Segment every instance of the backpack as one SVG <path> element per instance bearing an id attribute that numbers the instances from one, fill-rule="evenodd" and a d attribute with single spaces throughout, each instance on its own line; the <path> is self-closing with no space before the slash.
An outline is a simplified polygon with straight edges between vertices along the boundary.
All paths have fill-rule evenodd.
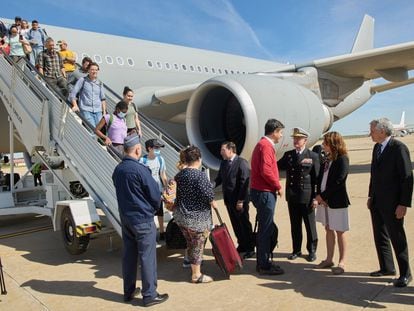
<path id="1" fill-rule="evenodd" d="M 44 46 L 45 41 L 47 37 L 47 34 L 45 30 L 41 28 L 38 28 L 39 31 L 41 35 L 42 45 Z M 29 35 L 32 39 L 33 37 L 33 31 L 32 27 L 29 31 Z"/>
<path id="2" fill-rule="evenodd" d="M 175 223 L 174 219 L 172 219 L 168 222 L 165 233 L 166 239 L 166 243 L 167 249 L 186 249 L 187 247 L 187 243 L 185 238 L 181 230 L 177 224 Z"/>
<path id="3" fill-rule="evenodd" d="M 113 114 L 110 114 L 110 116 L 108 122 L 101 130 L 102 134 L 103 133 L 106 137 L 108 133 L 111 126 L 113 122 Z"/>
<path id="4" fill-rule="evenodd" d="M 268 246 L 268 250 L 267 250 L 270 254 L 270 258 L 272 261 L 273 257 L 273 251 L 277 245 L 278 243 L 278 235 L 279 231 L 277 225 L 273 222 L 272 221 L 271 230 L 271 235 L 270 243 Z M 257 248 L 258 230 L 258 219 L 256 215 L 256 217 L 255 224 L 253 232 L 253 240 Z"/>
<path id="5" fill-rule="evenodd" d="M 82 77 L 79 79 L 83 79 L 82 85 L 75 97 L 79 99 L 81 95 L 84 88 L 85 82 L 85 78 L 87 77 Z M 100 90 L 102 89 L 103 85 L 102 81 L 98 80 L 97 80 L 99 83 Z"/>

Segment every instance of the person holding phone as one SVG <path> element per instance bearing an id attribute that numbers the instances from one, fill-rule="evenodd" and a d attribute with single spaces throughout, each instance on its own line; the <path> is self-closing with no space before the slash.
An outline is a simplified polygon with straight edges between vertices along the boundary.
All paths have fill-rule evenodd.
<path id="1" fill-rule="evenodd" d="M 17 26 L 13 24 L 10 28 L 9 33 L 9 37 L 5 37 L 5 41 L 10 47 L 10 54 L 9 54 L 12 58 L 14 62 L 16 62 L 21 58 L 25 56 L 25 54 L 23 48 L 23 42 L 27 42 L 23 37 L 22 35 L 19 35 Z"/>

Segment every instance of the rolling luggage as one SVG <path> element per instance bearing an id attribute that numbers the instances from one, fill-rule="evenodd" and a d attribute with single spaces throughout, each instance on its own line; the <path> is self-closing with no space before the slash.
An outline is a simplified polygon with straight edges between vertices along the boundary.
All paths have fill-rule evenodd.
<path id="1" fill-rule="evenodd" d="M 215 226 L 211 232 L 209 238 L 212 245 L 212 250 L 215 257 L 217 263 L 227 278 L 233 273 L 237 270 L 239 270 L 243 267 L 242 263 L 242 259 L 237 251 L 228 231 L 226 224 L 222 222 L 218 209 L 214 208 L 217 214 L 218 219 L 220 224 Z"/>

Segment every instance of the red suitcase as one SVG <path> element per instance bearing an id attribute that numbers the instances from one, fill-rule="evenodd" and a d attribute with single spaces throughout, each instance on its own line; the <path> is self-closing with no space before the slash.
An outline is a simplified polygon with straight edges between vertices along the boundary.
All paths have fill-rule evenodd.
<path id="1" fill-rule="evenodd" d="M 239 270 L 243 267 L 241 258 L 231 238 L 225 223 L 223 223 L 218 210 L 214 208 L 217 214 L 218 219 L 220 224 L 215 226 L 211 232 L 209 238 L 212 245 L 212 250 L 215 257 L 217 263 L 227 278 L 233 273 L 237 270 Z"/>

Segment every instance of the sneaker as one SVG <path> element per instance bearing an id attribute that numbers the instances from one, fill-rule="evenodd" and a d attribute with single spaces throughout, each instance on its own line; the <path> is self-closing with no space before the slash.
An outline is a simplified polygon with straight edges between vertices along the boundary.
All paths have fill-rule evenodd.
<path id="1" fill-rule="evenodd" d="M 183 268 L 189 268 L 191 267 L 191 263 L 188 259 L 184 259 L 182 265 Z"/>

